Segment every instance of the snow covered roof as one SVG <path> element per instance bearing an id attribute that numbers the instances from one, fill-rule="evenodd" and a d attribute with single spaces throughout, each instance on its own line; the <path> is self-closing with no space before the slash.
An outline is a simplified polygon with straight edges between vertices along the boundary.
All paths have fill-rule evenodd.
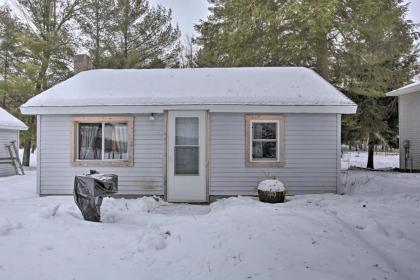
<path id="1" fill-rule="evenodd" d="M 399 96 L 403 95 L 417 92 L 420 93 L 420 81 L 419 81 L 412 83 L 400 88 L 393 91 L 387 93 L 386 95 L 389 96 Z"/>
<path id="2" fill-rule="evenodd" d="M 199 106 L 203 107 L 225 106 L 225 110 L 239 106 L 299 106 L 306 107 L 315 106 L 319 107 L 328 106 L 335 108 L 336 113 L 355 113 L 357 106 L 352 101 L 313 71 L 302 67 L 267 67 L 263 68 L 206 68 L 184 69 L 113 70 L 103 69 L 82 72 L 34 97 L 21 107 L 22 112 L 28 114 L 43 114 L 51 111 L 65 113 L 70 112 L 69 107 L 89 107 L 102 108 L 112 106 L 157 106 L 161 108 L 172 106 Z M 59 107 L 60 111 L 52 109 Z"/>
<path id="3" fill-rule="evenodd" d="M 2 108 L 0 106 L 0 129 L 17 130 L 27 130 L 28 128 L 24 123 L 12 115 Z"/>

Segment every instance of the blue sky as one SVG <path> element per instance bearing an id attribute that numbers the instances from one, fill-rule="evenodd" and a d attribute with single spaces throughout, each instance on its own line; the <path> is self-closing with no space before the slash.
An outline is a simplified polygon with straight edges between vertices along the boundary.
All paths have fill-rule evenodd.
<path id="1" fill-rule="evenodd" d="M 408 18 L 412 20 L 417 23 L 420 23 L 420 0 L 410 0 L 412 1 L 407 1 L 405 2 L 410 3 L 409 7 Z"/>
<path id="2" fill-rule="evenodd" d="M 149 0 L 151 3 L 156 4 L 158 3 L 164 6 L 172 9 L 173 16 L 173 20 L 178 23 L 180 27 L 183 34 L 193 35 L 194 31 L 194 25 L 199 22 L 200 19 L 206 18 L 209 13 L 208 10 L 208 2 L 205 0 Z"/>

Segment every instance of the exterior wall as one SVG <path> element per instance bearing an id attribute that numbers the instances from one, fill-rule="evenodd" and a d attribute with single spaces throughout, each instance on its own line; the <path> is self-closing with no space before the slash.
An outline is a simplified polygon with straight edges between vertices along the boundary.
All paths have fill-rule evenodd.
<path id="1" fill-rule="evenodd" d="M 332 114 L 285 114 L 285 166 L 278 168 L 267 168 L 245 167 L 245 119 L 244 114 L 236 113 L 211 113 L 210 132 L 210 195 L 255 195 L 258 182 L 270 176 L 277 176 L 287 185 L 289 193 L 294 194 L 329 192 L 336 192 L 340 181 L 339 175 L 341 115 Z"/>
<path id="2" fill-rule="evenodd" d="M 10 157 L 8 150 L 5 146 L 5 145 L 10 144 L 10 141 L 16 141 L 16 144 L 18 144 L 19 132 L 16 130 L 8 130 L 0 129 L 0 158 L 5 157 Z M 6 176 L 15 175 L 16 173 L 14 167 L 10 164 L 0 164 L 0 176 Z"/>
<path id="3" fill-rule="evenodd" d="M 267 168 L 245 167 L 245 119 L 243 113 L 211 113 L 209 131 L 210 135 L 209 144 L 209 192 L 210 196 L 231 195 L 256 195 L 256 184 L 268 176 L 279 176 L 286 184 L 291 194 L 329 192 L 336 192 L 340 179 L 338 175 L 340 167 L 340 115 L 334 114 L 285 114 L 285 166 L 280 168 Z M 38 149 L 40 153 L 38 157 L 38 176 L 39 191 L 41 195 L 56 194 L 72 194 L 74 176 L 86 172 L 90 169 L 96 169 L 102 173 L 115 173 L 119 175 L 119 195 L 164 195 L 164 189 L 164 125 L 163 115 L 156 115 L 155 121 L 150 121 L 148 114 L 135 115 L 134 124 L 134 167 L 74 167 L 71 163 L 71 115 L 43 115 L 38 117 Z"/>
<path id="4" fill-rule="evenodd" d="M 403 143 L 404 140 L 410 140 L 410 155 L 413 160 L 413 169 L 420 170 L 420 120 L 419 116 L 420 108 L 420 92 L 418 93 L 414 93 L 403 95 L 399 97 L 399 117 L 400 151 L 400 168 L 405 168 L 405 163 Z M 408 162 L 407 167 L 408 169 L 411 168 L 411 162 Z"/>
<path id="5" fill-rule="evenodd" d="M 39 117 L 38 127 L 39 139 L 39 161 L 38 168 L 39 176 L 38 181 L 40 195 L 57 194 L 72 194 L 73 189 L 74 175 L 85 173 L 91 169 L 95 169 L 102 173 L 115 173 L 119 175 L 119 194 L 124 195 L 163 195 L 163 153 L 164 149 L 163 130 L 163 119 L 162 115 L 155 115 L 155 120 L 150 122 L 148 114 L 135 115 L 134 122 L 134 167 L 78 167 L 72 166 L 71 159 L 71 116 L 67 115 L 43 115 Z"/>

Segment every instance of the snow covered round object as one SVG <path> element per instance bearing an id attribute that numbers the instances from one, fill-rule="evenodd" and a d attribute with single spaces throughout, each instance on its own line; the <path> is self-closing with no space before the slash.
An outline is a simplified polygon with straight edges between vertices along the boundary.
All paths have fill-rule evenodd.
<path id="1" fill-rule="evenodd" d="M 286 189 L 281 181 L 272 179 L 268 180 L 265 180 L 259 183 L 258 187 L 257 189 L 262 191 L 277 192 L 284 192 Z"/>
<path id="2" fill-rule="evenodd" d="M 270 179 L 272 180 L 265 180 L 259 183 L 258 188 L 258 192 L 259 200 L 262 202 L 273 203 L 279 203 L 284 202 L 286 189 L 282 182 L 278 180 L 274 180 Z"/>

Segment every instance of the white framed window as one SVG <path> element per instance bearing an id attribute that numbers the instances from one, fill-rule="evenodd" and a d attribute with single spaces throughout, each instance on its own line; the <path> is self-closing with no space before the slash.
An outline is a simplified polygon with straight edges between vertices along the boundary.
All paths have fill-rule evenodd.
<path id="1" fill-rule="evenodd" d="M 133 117 L 78 117 L 72 119 L 74 135 L 73 139 L 73 163 L 77 165 L 83 165 L 92 166 L 96 165 L 103 166 L 130 166 L 133 162 L 133 158 L 132 154 L 133 150 Z"/>
<path id="2" fill-rule="evenodd" d="M 251 167 L 276 167 L 283 166 L 284 162 L 284 115 L 246 115 L 246 152 L 245 150 L 246 158 L 246 166 Z"/>
<path id="3" fill-rule="evenodd" d="M 250 129 L 253 133 L 250 133 L 251 141 L 252 145 L 250 145 L 250 161 L 263 161 L 261 162 L 267 161 L 271 162 L 279 160 L 279 120 L 250 120 Z"/>

